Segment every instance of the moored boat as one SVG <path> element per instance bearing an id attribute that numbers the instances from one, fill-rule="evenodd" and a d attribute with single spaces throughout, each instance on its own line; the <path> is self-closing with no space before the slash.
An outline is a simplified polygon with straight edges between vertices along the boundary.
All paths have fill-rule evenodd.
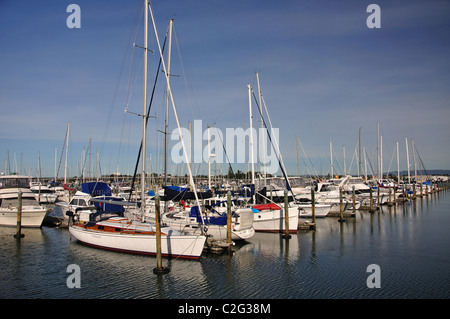
<path id="1" fill-rule="evenodd" d="M 19 192 L 21 192 L 21 227 L 40 227 L 45 217 L 48 213 L 47 209 L 39 205 L 33 193 L 30 191 L 29 180 L 28 176 L 9 175 L 5 176 L 0 176 L 0 225 L 7 226 L 17 226 L 17 219 L 19 199 Z"/>

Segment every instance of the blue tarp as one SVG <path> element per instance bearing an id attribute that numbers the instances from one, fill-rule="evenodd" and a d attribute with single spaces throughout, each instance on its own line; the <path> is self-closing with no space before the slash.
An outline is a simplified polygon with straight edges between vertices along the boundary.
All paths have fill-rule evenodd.
<path id="1" fill-rule="evenodd" d="M 222 226 L 227 225 L 227 218 L 226 214 L 221 215 L 223 216 L 213 217 L 205 217 L 203 218 L 205 226 L 206 225 L 210 224 L 215 225 L 220 225 Z M 200 215 L 198 206 L 191 207 L 191 208 L 189 216 L 192 217 L 196 217 L 197 221 L 201 224 L 201 217 Z"/>
<path id="2" fill-rule="evenodd" d="M 94 201 L 94 205 L 97 207 L 99 207 L 101 211 L 108 212 L 115 212 L 115 213 L 119 212 L 123 213 L 125 211 L 124 206 L 107 203 L 103 203 L 97 202 Z M 123 198 L 111 197 L 104 196 L 106 197 L 102 198 L 100 198 L 104 200 L 121 201 L 123 200 Z"/>
<path id="3" fill-rule="evenodd" d="M 167 188 L 180 192 L 185 191 L 185 190 L 189 191 L 189 188 L 185 188 L 177 186 L 167 186 Z"/>
<path id="4" fill-rule="evenodd" d="M 106 183 L 102 182 L 89 182 L 85 183 L 82 183 L 82 192 L 90 194 L 92 196 L 102 196 L 102 195 L 106 196 L 110 196 L 112 195 L 112 191 L 110 187 Z"/>

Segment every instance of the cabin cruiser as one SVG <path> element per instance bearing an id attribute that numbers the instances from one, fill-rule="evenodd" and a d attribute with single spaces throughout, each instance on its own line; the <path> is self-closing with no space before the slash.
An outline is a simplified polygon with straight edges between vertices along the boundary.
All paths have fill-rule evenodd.
<path id="1" fill-rule="evenodd" d="M 0 176 L 0 225 L 7 226 L 16 226 L 18 218 L 19 192 L 21 192 L 21 227 L 40 227 L 44 219 L 48 213 L 47 209 L 39 205 L 34 194 L 30 189 L 28 176 L 10 175 L 5 176 Z"/>

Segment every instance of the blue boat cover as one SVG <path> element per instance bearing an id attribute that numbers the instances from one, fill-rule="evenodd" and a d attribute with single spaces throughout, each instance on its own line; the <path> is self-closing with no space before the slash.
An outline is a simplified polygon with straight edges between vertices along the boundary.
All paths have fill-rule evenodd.
<path id="1" fill-rule="evenodd" d="M 215 225 L 220 225 L 222 226 L 227 225 L 227 218 L 226 214 L 221 215 L 223 216 L 213 217 L 205 217 L 203 218 L 205 226 L 210 224 Z M 201 217 L 200 215 L 198 206 L 193 206 L 191 208 L 189 216 L 191 217 L 195 217 L 200 224 L 201 222 Z"/>
<path id="2" fill-rule="evenodd" d="M 106 212 L 123 213 L 125 210 L 124 206 L 107 203 L 94 202 L 94 206 L 99 207 L 101 211 Z M 105 196 L 105 197 L 101 199 L 107 200 L 118 201 L 122 201 L 123 199 L 124 198 L 112 197 L 108 196 L 110 197 Z"/>
<path id="3" fill-rule="evenodd" d="M 101 195 L 110 196 L 112 195 L 112 191 L 108 184 L 103 182 L 88 182 L 86 183 L 82 183 L 82 192 L 90 194 L 92 196 L 103 196 Z"/>

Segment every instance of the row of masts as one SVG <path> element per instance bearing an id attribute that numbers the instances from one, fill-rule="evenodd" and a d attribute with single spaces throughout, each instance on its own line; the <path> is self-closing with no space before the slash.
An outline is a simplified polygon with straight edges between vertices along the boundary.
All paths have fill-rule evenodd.
<path id="1" fill-rule="evenodd" d="M 373 174 L 368 174 L 367 161 L 367 153 L 365 147 L 361 147 L 361 129 L 359 129 L 359 137 L 358 146 L 359 150 L 358 154 L 358 172 L 357 176 L 359 177 L 364 175 L 366 180 L 368 180 L 368 176 L 371 175 L 375 179 L 380 181 L 384 179 L 383 156 L 383 136 L 379 136 L 379 121 L 377 124 L 377 171 L 371 173 Z M 405 137 L 406 155 L 407 169 L 408 183 L 411 184 L 411 170 L 410 155 L 408 137 Z M 414 142 L 414 138 L 411 141 L 414 170 L 415 179 L 417 179 L 417 171 L 416 150 Z M 399 143 L 397 140 L 395 150 L 397 161 L 397 176 L 399 182 L 401 180 L 400 169 Z M 333 150 L 332 141 L 330 141 L 330 161 L 331 177 L 335 176 L 334 175 Z M 347 168 L 346 161 L 345 146 L 343 146 L 344 176 L 347 175 Z M 298 168 L 300 167 L 299 163 L 298 146 L 298 136 L 297 139 L 297 154 Z M 361 168 L 362 158 L 364 159 L 364 174 Z M 363 151 L 363 156 L 361 156 L 361 148 Z M 300 177 L 300 171 L 298 171 L 299 175 Z M 355 153 L 356 155 L 356 148 Z"/>

